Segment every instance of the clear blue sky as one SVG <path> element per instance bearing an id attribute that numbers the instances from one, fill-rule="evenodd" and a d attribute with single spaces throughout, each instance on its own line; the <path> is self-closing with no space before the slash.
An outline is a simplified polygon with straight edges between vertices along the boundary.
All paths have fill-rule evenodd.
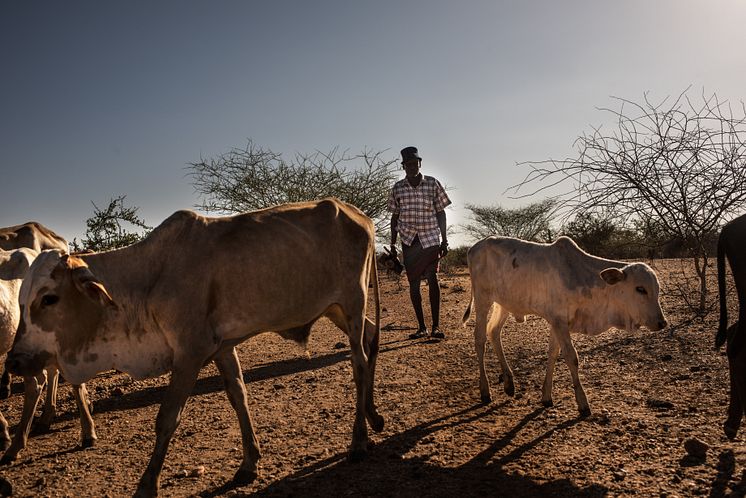
<path id="1" fill-rule="evenodd" d="M 612 105 L 611 95 L 640 100 L 647 90 L 654 99 L 677 94 L 690 85 L 696 97 L 703 89 L 735 102 L 746 100 L 746 2 L 742 0 L 506 1 L 218 1 L 37 2 L 15 0 L 0 3 L 0 168 L 1 178 L 0 227 L 37 219 L 69 239 L 85 234 L 84 222 L 93 212 L 91 201 L 102 207 L 113 197 L 124 194 L 150 225 L 156 225 L 176 209 L 191 208 L 199 201 L 186 174 L 185 164 L 245 145 L 247 139 L 286 155 L 340 147 L 351 151 L 387 149 L 393 158 L 403 146 L 417 145 L 423 157 L 423 170 L 450 186 L 455 208 L 448 213 L 451 224 L 465 223 L 465 203 L 517 205 L 502 193 L 527 173 L 515 163 L 570 155 L 575 137 L 607 119 L 596 107 Z"/>

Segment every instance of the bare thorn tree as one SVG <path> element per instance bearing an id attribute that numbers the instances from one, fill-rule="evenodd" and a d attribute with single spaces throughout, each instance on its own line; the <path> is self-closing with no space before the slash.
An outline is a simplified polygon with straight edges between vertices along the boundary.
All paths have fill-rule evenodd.
<path id="1" fill-rule="evenodd" d="M 309 154 L 296 154 L 293 160 L 287 162 L 280 154 L 258 146 L 250 140 L 245 148 L 232 150 L 213 159 L 202 159 L 196 163 L 190 163 L 189 168 L 195 190 L 201 196 L 201 203 L 196 207 L 211 212 L 232 213 L 256 210 L 284 203 L 305 201 L 333 196 L 358 207 L 375 222 L 378 233 L 387 231 L 389 221 L 386 211 L 389 192 L 396 179 L 397 169 L 393 167 L 395 160 L 383 159 L 384 150 L 375 152 L 366 150 L 356 155 L 334 148 L 327 152 L 316 152 Z"/>
<path id="2" fill-rule="evenodd" d="M 610 133 L 599 127 L 579 137 L 576 142 L 577 156 L 561 160 L 549 160 L 523 163 L 532 169 L 523 182 L 513 188 L 518 196 L 533 195 L 556 186 L 570 184 L 571 190 L 564 198 L 571 212 L 616 212 L 626 220 L 653 221 L 671 239 L 676 238 L 687 245 L 699 280 L 698 302 L 695 311 L 703 315 L 707 310 L 707 272 L 712 259 L 706 243 L 724 222 L 746 206 L 746 109 L 742 102 L 737 116 L 728 102 L 719 100 L 716 94 L 702 96 L 696 103 L 689 98 L 687 89 L 674 99 L 667 98 L 659 103 L 652 103 L 645 93 L 643 104 L 617 97 L 618 109 L 601 108 L 616 121 Z M 530 194 L 518 195 L 529 186 L 532 190 Z"/>
<path id="3" fill-rule="evenodd" d="M 472 222 L 463 227 L 466 233 L 477 240 L 493 235 L 509 236 L 527 240 L 544 242 L 552 240 L 551 224 L 557 203 L 554 199 L 546 199 L 539 202 L 533 203 L 523 207 L 510 209 L 499 206 L 482 206 L 469 204 L 465 207 L 471 211 Z"/>

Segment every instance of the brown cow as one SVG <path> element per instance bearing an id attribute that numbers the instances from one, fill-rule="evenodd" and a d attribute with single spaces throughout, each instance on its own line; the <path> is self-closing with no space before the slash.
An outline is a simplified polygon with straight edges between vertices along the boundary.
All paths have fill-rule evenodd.
<path id="1" fill-rule="evenodd" d="M 30 248 L 38 252 L 48 249 L 59 249 L 67 252 L 68 245 L 65 239 L 61 237 L 46 227 L 37 222 L 32 221 L 19 225 L 4 228 L 0 228 L 0 249 L 11 250 L 25 247 Z"/>
<path id="2" fill-rule="evenodd" d="M 233 480 L 241 484 L 255 479 L 260 452 L 248 409 L 247 397 L 235 346 L 250 337 L 266 331 L 280 331 L 284 337 L 306 338 L 313 322 L 325 315 L 349 336 L 357 400 L 350 459 L 359 459 L 367 453 L 367 421 L 375 431 L 382 430 L 384 422 L 373 405 L 373 380 L 378 347 L 380 312 L 375 256 L 375 234 L 373 222 L 356 208 L 332 198 L 319 201 L 286 205 L 229 217 L 207 218 L 186 210 L 174 213 L 141 242 L 119 250 L 73 257 L 53 251 L 38 256 L 21 288 L 22 319 L 8 362 L 13 372 L 30 375 L 49 365 L 57 366 L 70 381 L 81 383 L 104 370 L 117 369 L 138 379 L 173 372 L 157 417 L 155 450 L 137 488 L 137 496 L 157 495 L 160 473 L 172 435 L 202 366 L 214 359 L 225 382 L 227 394 L 237 414 L 242 434 L 243 460 Z M 370 279 L 375 297 L 375 324 L 365 318 Z"/>

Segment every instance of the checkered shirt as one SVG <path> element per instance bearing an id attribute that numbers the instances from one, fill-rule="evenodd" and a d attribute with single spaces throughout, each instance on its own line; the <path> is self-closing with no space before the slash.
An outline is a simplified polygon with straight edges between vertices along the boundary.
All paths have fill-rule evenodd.
<path id="1" fill-rule="evenodd" d="M 418 187 L 412 187 L 406 178 L 399 181 L 394 185 L 388 200 L 388 210 L 399 215 L 396 229 L 400 236 L 403 244 L 411 245 L 417 235 L 423 248 L 439 245 L 440 241 L 440 232 L 436 217 L 436 213 L 444 210 L 451 202 L 443 187 L 435 178 L 424 175 Z"/>

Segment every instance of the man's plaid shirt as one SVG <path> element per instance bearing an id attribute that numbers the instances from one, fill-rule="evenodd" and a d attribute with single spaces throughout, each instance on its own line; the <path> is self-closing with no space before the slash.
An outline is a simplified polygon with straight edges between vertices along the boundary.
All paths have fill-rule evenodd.
<path id="1" fill-rule="evenodd" d="M 388 210 L 399 215 L 396 229 L 400 236 L 403 244 L 410 246 L 417 235 L 423 248 L 439 245 L 440 241 L 440 232 L 437 221 L 436 213 L 444 210 L 451 202 L 443 187 L 435 178 L 424 175 L 418 187 L 412 187 L 406 178 L 399 181 L 394 185 L 388 200 Z"/>

